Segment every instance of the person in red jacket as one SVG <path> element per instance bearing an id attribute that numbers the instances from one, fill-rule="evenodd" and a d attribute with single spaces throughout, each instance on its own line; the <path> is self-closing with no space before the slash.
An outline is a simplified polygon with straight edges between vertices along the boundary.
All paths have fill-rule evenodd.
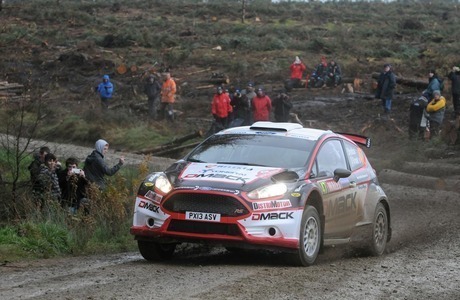
<path id="1" fill-rule="evenodd" d="M 297 88 L 301 87 L 301 80 L 303 76 L 303 73 L 306 69 L 306 67 L 297 55 L 295 59 L 295 60 L 290 66 L 291 75 L 290 77 L 291 85 L 293 88 Z"/>
<path id="2" fill-rule="evenodd" d="M 224 93 L 223 89 L 220 85 L 216 90 L 216 93 L 213 98 L 212 103 L 212 114 L 217 123 L 219 123 L 223 128 L 227 128 L 228 124 L 228 118 L 232 110 L 231 101 L 228 93 Z"/>
<path id="3" fill-rule="evenodd" d="M 265 93 L 261 87 L 259 87 L 257 91 L 256 95 L 252 100 L 252 105 L 251 105 L 253 113 L 253 118 L 254 122 L 261 121 L 269 121 L 271 109 L 272 109 L 272 104 L 271 100 Z"/>

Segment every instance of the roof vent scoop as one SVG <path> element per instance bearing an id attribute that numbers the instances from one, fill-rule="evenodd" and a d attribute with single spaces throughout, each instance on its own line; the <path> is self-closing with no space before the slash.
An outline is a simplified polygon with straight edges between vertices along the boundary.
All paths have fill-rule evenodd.
<path id="1" fill-rule="evenodd" d="M 290 131 L 296 129 L 301 129 L 304 127 L 303 126 L 297 123 L 278 123 L 272 122 L 258 121 L 260 122 L 256 122 L 249 128 L 252 130 L 260 130 L 279 131 L 283 131 L 285 132 Z"/>

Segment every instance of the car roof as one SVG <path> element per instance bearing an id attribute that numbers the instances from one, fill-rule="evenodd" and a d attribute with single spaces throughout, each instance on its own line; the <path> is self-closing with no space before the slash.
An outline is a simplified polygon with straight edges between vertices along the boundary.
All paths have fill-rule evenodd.
<path id="1" fill-rule="evenodd" d="M 305 128 L 301 125 L 296 123 L 286 123 L 264 122 L 256 122 L 250 126 L 246 126 L 230 128 L 219 132 L 218 135 L 225 134 L 266 134 L 286 136 L 295 138 L 311 140 L 315 141 L 325 134 L 330 134 L 335 135 L 332 131 L 328 130 L 315 129 L 309 128 Z"/>

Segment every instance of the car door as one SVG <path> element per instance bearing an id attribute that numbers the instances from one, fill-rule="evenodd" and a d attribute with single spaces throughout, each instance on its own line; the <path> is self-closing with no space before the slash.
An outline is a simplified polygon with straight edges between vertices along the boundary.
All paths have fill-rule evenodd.
<path id="1" fill-rule="evenodd" d="M 338 168 L 345 169 L 349 169 L 347 161 L 341 140 L 337 139 L 329 139 L 324 142 L 317 153 L 315 164 L 317 174 L 316 179 L 322 193 L 325 219 L 325 227 L 324 238 L 329 239 L 333 238 L 336 239 L 349 237 L 356 221 L 356 184 L 354 175 L 347 178 L 341 178 L 337 181 L 334 180 L 334 171 Z"/>

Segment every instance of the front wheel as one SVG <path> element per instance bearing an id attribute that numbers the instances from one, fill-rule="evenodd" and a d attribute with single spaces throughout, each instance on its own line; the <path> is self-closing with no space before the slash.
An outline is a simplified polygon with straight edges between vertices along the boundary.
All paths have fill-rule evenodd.
<path id="1" fill-rule="evenodd" d="M 297 252 L 293 255 L 294 261 L 297 265 L 304 266 L 310 266 L 314 264 L 318 255 L 320 249 L 322 232 L 321 231 L 321 223 L 320 218 L 318 212 L 316 208 L 312 206 L 306 206 L 302 216 L 301 225 L 299 235 L 299 248 Z"/>
<path id="2" fill-rule="evenodd" d="M 176 248 L 176 244 L 170 244 L 154 242 L 138 240 L 138 247 L 140 252 L 144 259 L 151 261 L 161 261 L 171 259 Z"/>
<path id="3" fill-rule="evenodd" d="M 369 253 L 373 256 L 379 256 L 383 254 L 385 250 L 387 242 L 389 228 L 387 211 L 382 203 L 378 203 L 375 211 L 371 239 L 369 243 L 368 248 Z"/>

